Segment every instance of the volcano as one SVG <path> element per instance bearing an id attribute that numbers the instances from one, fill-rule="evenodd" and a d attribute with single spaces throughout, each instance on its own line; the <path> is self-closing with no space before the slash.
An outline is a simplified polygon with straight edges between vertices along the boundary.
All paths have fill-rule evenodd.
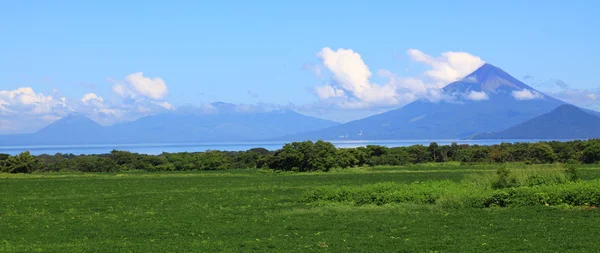
<path id="1" fill-rule="evenodd" d="M 472 73 L 461 79 L 449 84 L 443 88 L 443 93 L 447 99 L 439 102 L 433 102 L 426 100 L 415 101 L 401 108 L 329 128 L 281 138 L 288 140 L 303 140 L 312 139 L 336 140 L 345 139 L 351 140 L 445 139 L 456 139 L 465 138 L 476 133 L 499 131 L 513 126 L 540 115 L 547 113 L 565 103 L 549 96 L 529 86 L 513 77 L 501 69 L 490 64 L 485 64 Z"/>

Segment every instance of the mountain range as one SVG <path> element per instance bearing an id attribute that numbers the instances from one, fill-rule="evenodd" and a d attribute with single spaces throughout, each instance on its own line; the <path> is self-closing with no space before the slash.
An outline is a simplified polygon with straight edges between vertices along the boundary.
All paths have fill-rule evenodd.
<path id="1" fill-rule="evenodd" d="M 179 143 L 240 141 L 263 140 L 310 130 L 314 130 L 331 127 L 340 124 L 335 122 L 302 115 L 292 110 L 278 110 L 263 112 L 239 112 L 232 109 L 235 105 L 224 103 L 215 103 L 211 105 L 220 110 L 216 113 L 202 113 L 196 112 L 172 113 L 147 116 L 131 122 L 107 126 L 102 126 L 90 119 L 82 115 L 72 114 L 56 121 L 35 133 L 29 134 L 10 135 L 0 136 L 0 145 L 62 145 L 85 144 L 106 144 L 155 143 Z"/>
<path id="2" fill-rule="evenodd" d="M 521 82 L 501 69 L 489 64 L 484 64 L 472 73 L 444 87 L 441 98 L 436 100 L 421 99 L 394 110 L 343 124 L 303 115 L 290 109 L 258 112 L 242 112 L 235 110 L 236 105 L 224 103 L 211 104 L 218 112 L 210 113 L 181 110 L 170 113 L 143 117 L 135 121 L 111 126 L 102 126 L 84 116 L 75 114 L 63 118 L 32 134 L 10 135 L 0 136 L 0 145 L 35 145 L 163 143 L 244 141 L 267 140 L 290 141 L 315 140 L 370 140 L 491 138 L 506 139 L 548 139 L 600 137 L 596 129 L 600 129 L 600 113 L 575 107 L 545 94 Z"/>

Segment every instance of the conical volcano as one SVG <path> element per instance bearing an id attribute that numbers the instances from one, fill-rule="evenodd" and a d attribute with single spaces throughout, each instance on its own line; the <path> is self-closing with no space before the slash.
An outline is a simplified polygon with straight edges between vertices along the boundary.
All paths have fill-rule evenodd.
<path id="1" fill-rule="evenodd" d="M 433 102 L 425 100 L 419 100 L 397 109 L 323 130 L 282 138 L 296 140 L 315 139 L 336 140 L 343 139 L 366 140 L 389 139 L 455 139 L 464 138 L 476 133 L 485 132 L 492 132 L 502 130 L 548 112 L 565 103 L 546 95 L 523 83 L 501 69 L 490 64 L 485 64 L 472 73 L 457 81 L 449 84 L 443 88 L 443 94 L 449 98 L 441 102 Z"/>
<path id="2" fill-rule="evenodd" d="M 513 91 L 519 91 L 525 89 L 536 90 L 532 88 L 513 77 L 501 69 L 490 64 L 486 63 L 475 71 L 462 79 L 447 85 L 443 90 L 447 93 L 466 92 L 473 91 L 484 92 L 492 94 L 509 94 Z"/>

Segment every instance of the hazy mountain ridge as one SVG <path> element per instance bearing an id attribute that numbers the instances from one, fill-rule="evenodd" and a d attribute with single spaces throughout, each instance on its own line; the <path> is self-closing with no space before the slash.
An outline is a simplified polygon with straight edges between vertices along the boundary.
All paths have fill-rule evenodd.
<path id="1" fill-rule="evenodd" d="M 477 134 L 472 139 L 564 139 L 577 139 L 600 138 L 600 118 L 581 109 L 572 105 L 565 104 L 546 114 L 534 118 L 504 130 L 498 132 Z"/>
<path id="2" fill-rule="evenodd" d="M 225 112 L 209 113 L 170 113 L 143 117 L 135 121 L 109 126 L 102 126 L 87 117 L 75 114 L 69 115 L 50 124 L 36 133 L 0 136 L 0 145 L 71 145 L 76 144 L 155 143 L 211 142 L 228 141 L 246 141 L 266 139 L 285 135 L 335 126 L 339 123 L 303 115 L 292 110 L 279 110 L 260 112 L 237 112 L 229 109 Z M 223 103 L 217 105 L 223 107 L 229 106 Z"/>

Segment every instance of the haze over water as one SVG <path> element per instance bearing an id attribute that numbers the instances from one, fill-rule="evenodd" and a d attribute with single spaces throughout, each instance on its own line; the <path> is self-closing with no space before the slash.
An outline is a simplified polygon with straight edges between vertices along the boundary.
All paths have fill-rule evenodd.
<path id="1" fill-rule="evenodd" d="M 33 155 L 62 153 L 65 154 L 74 154 L 78 155 L 99 154 L 109 153 L 113 150 L 121 150 L 144 154 L 154 154 L 184 152 L 201 152 L 209 150 L 232 151 L 242 151 L 254 148 L 264 148 L 270 150 L 276 150 L 281 148 L 286 142 L 277 142 L 237 142 L 203 143 L 159 143 L 137 144 L 117 144 L 95 145 L 49 145 L 27 146 L 0 146 L 0 153 L 15 155 L 25 151 L 30 151 Z M 371 145 L 379 145 L 389 147 L 395 147 L 417 145 L 428 145 L 432 142 L 436 142 L 440 145 L 449 145 L 455 142 L 458 144 L 481 145 L 491 145 L 503 143 L 528 142 L 549 141 L 536 139 L 519 140 L 505 139 L 499 140 L 493 139 L 491 140 L 375 140 L 353 141 L 331 141 L 337 148 L 350 148 Z M 568 140 L 558 140 L 561 141 L 570 141 Z"/>

